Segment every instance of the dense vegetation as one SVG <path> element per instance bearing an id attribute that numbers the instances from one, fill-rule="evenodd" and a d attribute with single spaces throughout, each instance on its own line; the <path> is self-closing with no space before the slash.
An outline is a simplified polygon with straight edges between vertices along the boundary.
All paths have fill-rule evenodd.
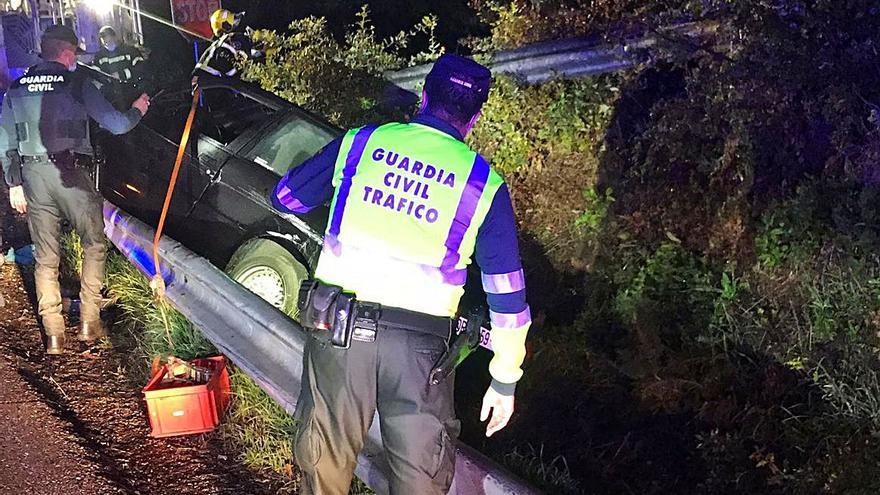
<path id="1" fill-rule="evenodd" d="M 466 44 L 479 55 L 543 39 L 604 32 L 610 44 L 634 33 L 660 36 L 662 41 L 645 64 L 627 73 L 525 86 L 505 77 L 497 78 L 484 115 L 469 141 L 508 179 L 517 213 L 535 323 L 515 421 L 498 439 L 482 440 L 476 420 L 479 392 L 485 385 L 485 362 L 471 361 L 460 377 L 459 409 L 467 441 L 553 493 L 875 493 L 878 488 L 880 409 L 880 289 L 878 163 L 880 156 L 880 9 L 869 0 L 751 1 L 514 0 L 510 2 L 474 1 L 492 35 Z M 413 109 L 387 106 L 381 73 L 434 57 L 443 47 L 431 39 L 437 20 L 431 17 L 395 38 L 379 39 L 364 11 L 345 38 L 334 37 L 320 17 L 297 20 L 284 33 L 260 32 L 270 48 L 266 64 L 248 67 L 248 78 L 345 126 L 406 115 Z M 259 434 L 239 433 L 251 463 L 289 472 L 285 439 L 294 426 L 284 415 L 255 414 L 247 405 L 260 402 L 257 393 L 233 414 Z M 711 27 L 711 35 L 698 40 L 674 37 L 659 28 L 684 21 Z M 413 55 L 413 41 L 428 51 Z"/>

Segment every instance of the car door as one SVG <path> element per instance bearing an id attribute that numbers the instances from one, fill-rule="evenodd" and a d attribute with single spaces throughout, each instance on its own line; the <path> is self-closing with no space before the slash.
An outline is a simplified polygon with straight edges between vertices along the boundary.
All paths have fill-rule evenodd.
<path id="1" fill-rule="evenodd" d="M 192 101 L 191 89 L 187 87 L 165 93 L 156 99 L 150 110 L 139 125 L 129 133 L 121 136 L 114 136 L 103 131 L 97 139 L 102 164 L 99 170 L 99 188 L 107 199 L 150 224 L 155 225 L 161 212 L 185 123 Z M 201 163 L 222 162 L 229 154 L 223 145 L 200 135 L 201 121 L 205 119 L 208 109 L 203 106 L 198 109 L 196 122 L 191 133 L 190 142 L 183 159 L 169 212 L 168 225 L 171 231 L 186 215 L 210 182 L 212 165 L 205 170 Z"/>
<path id="2" fill-rule="evenodd" d="M 178 88 L 155 99 L 151 109 L 138 125 L 127 134 L 116 136 L 104 131 L 96 134 L 95 139 L 100 165 L 98 169 L 98 186 L 104 197 L 148 223 L 155 224 L 161 210 L 191 99 L 189 90 Z M 173 211 L 186 211 L 193 199 L 189 172 L 185 166 L 180 179 L 181 186 L 177 191 Z"/>
<path id="3" fill-rule="evenodd" d="M 274 123 L 278 116 L 278 108 L 259 101 L 232 87 L 208 87 L 203 89 L 205 111 L 199 120 L 198 139 L 198 159 L 192 168 L 193 180 L 203 187 L 186 212 L 184 226 L 176 234 L 176 238 L 216 263 L 218 259 L 217 252 L 223 252 L 235 242 L 242 227 L 241 214 L 230 214 L 229 210 L 237 210 L 240 206 L 233 199 L 223 196 L 216 185 L 226 173 L 227 164 L 236 161 L 236 153 Z"/>
<path id="4" fill-rule="evenodd" d="M 223 264 L 243 241 L 272 229 L 281 233 L 302 235 L 306 229 L 312 235 L 323 233 L 323 226 L 326 221 L 326 211 L 304 216 L 303 223 L 295 228 L 270 206 L 269 195 L 283 174 L 292 167 L 299 165 L 338 135 L 339 131 L 312 118 L 298 109 L 291 109 L 283 113 L 224 165 L 219 175 L 193 210 L 192 219 L 197 222 L 207 219 L 220 220 L 224 228 L 219 235 L 220 229 L 215 230 L 214 237 L 224 237 L 212 240 L 216 253 L 211 257 L 216 263 Z"/>

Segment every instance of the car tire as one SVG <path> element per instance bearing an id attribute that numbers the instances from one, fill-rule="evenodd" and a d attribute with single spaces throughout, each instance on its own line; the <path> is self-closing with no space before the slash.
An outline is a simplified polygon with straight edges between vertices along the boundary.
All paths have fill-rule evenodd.
<path id="1" fill-rule="evenodd" d="M 264 239 L 254 239 L 244 244 L 237 250 L 228 264 L 226 272 L 233 279 L 291 317 L 296 318 L 298 313 L 296 305 L 300 283 L 308 277 L 308 270 L 295 256 L 278 243 Z"/>

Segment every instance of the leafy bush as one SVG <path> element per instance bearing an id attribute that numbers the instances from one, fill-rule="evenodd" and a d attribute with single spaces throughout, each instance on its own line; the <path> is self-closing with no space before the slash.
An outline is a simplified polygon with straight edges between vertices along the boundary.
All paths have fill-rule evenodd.
<path id="1" fill-rule="evenodd" d="M 495 169 L 505 176 L 523 234 L 536 238 L 557 267 L 569 270 L 571 264 L 579 266 L 578 260 L 592 252 L 611 199 L 611 193 L 597 190 L 603 139 L 618 93 L 619 76 L 609 75 L 589 79 L 553 81 L 539 86 L 520 86 L 507 77 L 496 77 L 481 118 L 467 141 L 490 161 Z"/>
<path id="2" fill-rule="evenodd" d="M 387 84 L 381 76 L 385 71 L 400 68 L 410 61 L 419 61 L 436 58 L 442 50 L 434 38 L 435 18 L 427 17 L 407 32 L 401 32 L 389 39 L 378 39 L 369 18 L 369 9 L 365 5 L 360 12 L 356 23 L 340 43 L 331 34 L 324 18 L 309 17 L 292 21 L 286 34 L 264 30 L 255 32 L 255 40 L 265 44 L 266 58 L 264 62 L 247 64 L 244 73 L 245 79 L 257 82 L 265 89 L 305 108 L 316 112 L 343 126 L 353 126 L 395 115 L 399 110 L 384 108 L 380 105 Z M 419 53 L 408 59 L 402 54 L 412 38 L 421 35 L 428 36 L 428 53 Z"/>
<path id="3" fill-rule="evenodd" d="M 640 70 L 612 84 L 620 92 L 605 101 L 612 113 L 589 142 L 596 146 L 594 172 L 552 181 L 547 189 L 559 203 L 533 203 L 543 189 L 523 179 L 539 165 L 563 163 L 536 152 L 543 143 L 529 129 L 555 130 L 544 118 L 549 104 L 536 95 L 546 89 L 499 84 L 497 98 L 474 141 L 508 175 L 524 232 L 536 238 L 554 270 L 589 269 L 563 287 L 546 284 L 543 275 L 531 276 L 532 294 L 551 288 L 558 294 L 582 292 L 583 312 L 570 326 L 534 337 L 535 354 L 557 366 L 530 363 L 521 392 L 521 402 L 552 403 L 554 395 L 530 384 L 530 371 L 541 373 L 541 382 L 566 383 L 578 377 L 571 389 L 585 389 L 583 398 L 568 397 L 579 408 L 597 388 L 610 395 L 624 393 L 653 412 L 685 414 L 701 423 L 690 449 L 706 462 L 688 465 L 697 482 L 666 486 L 665 492 L 756 491 L 771 493 L 810 493 L 844 487 L 869 493 L 876 485 L 848 463 L 847 451 L 861 464 L 872 450 L 861 445 L 877 427 L 877 259 L 877 118 L 880 73 L 864 74 L 864 67 L 880 40 L 880 12 L 870 2 L 591 2 L 605 12 L 550 16 L 580 2 L 519 2 L 487 3 L 494 37 L 478 47 L 511 46 L 617 20 L 656 33 L 664 22 L 690 20 L 717 22 L 714 40 L 701 46 L 685 39 L 669 39 L 668 49 L 692 53 L 685 62 L 664 62 Z M 573 248 L 584 231 L 545 228 L 569 200 L 591 190 L 590 203 L 608 187 L 615 191 L 608 213 L 593 218 L 593 207 L 574 209 L 573 225 L 599 225 L 596 259 L 585 263 L 586 253 Z M 660 459 L 633 446 L 648 415 L 633 414 L 614 458 Z M 656 482 L 611 484 L 607 492 L 663 493 Z M 560 448 L 566 458 L 598 457 L 603 452 Z M 528 436 L 528 427 L 518 430 L 523 442 L 551 438 Z M 609 460 L 599 471 L 604 476 L 615 463 Z M 815 438 L 829 439 L 814 450 Z M 527 272 L 536 259 L 525 257 Z M 602 431 L 593 427 L 590 442 Z"/>

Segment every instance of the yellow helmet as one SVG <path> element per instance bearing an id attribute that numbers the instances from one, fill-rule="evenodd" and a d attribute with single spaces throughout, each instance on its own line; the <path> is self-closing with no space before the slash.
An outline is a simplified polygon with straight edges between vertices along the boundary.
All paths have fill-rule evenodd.
<path id="1" fill-rule="evenodd" d="M 210 20 L 211 27 L 214 34 L 217 35 L 228 33 L 233 31 L 238 25 L 241 19 L 242 14 L 237 14 L 225 9 L 218 9 L 211 15 Z"/>

